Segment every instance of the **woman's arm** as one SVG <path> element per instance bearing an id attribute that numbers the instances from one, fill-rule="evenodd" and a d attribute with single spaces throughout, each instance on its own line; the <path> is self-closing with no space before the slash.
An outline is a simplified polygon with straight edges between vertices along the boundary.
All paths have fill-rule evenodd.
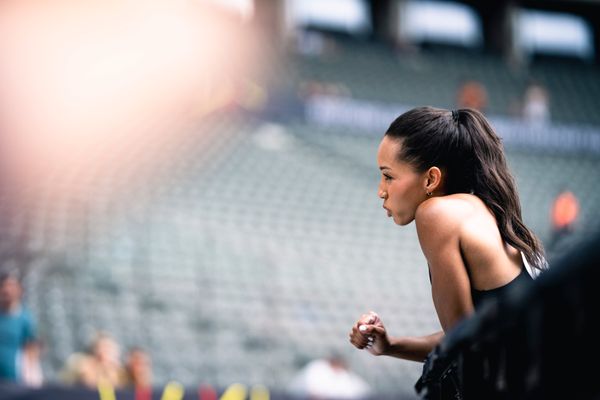
<path id="1" fill-rule="evenodd" d="M 461 251 L 460 241 L 462 224 L 469 214 L 470 205 L 463 201 L 443 198 L 432 198 L 421 204 L 417 210 L 416 221 L 417 231 L 422 250 L 428 262 L 431 276 L 432 296 L 438 317 L 444 331 L 451 329 L 461 320 L 471 315 L 474 310 L 471 295 L 471 287 L 468 272 Z"/>
<path id="2" fill-rule="evenodd" d="M 21 364 L 23 382 L 27 385 L 37 387 L 42 385 L 43 381 L 43 376 L 40 361 L 40 344 L 33 341 L 24 346 L 23 353 L 22 366 Z"/>
<path id="3" fill-rule="evenodd" d="M 443 330 L 430 335 L 417 337 L 407 337 L 389 338 L 389 348 L 381 355 L 385 355 L 408 360 L 421 362 L 424 361 L 427 356 L 440 342 L 444 336 Z"/>

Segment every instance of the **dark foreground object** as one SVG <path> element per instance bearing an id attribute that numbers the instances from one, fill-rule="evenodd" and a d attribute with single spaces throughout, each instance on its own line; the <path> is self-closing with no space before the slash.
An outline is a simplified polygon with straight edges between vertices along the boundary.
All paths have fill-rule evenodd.
<path id="1" fill-rule="evenodd" d="M 572 250 L 551 262 L 550 269 L 533 282 L 518 286 L 504 296 L 484 304 L 474 316 L 458 325 L 430 355 L 424 366 L 424 373 L 415 388 L 423 399 L 548 399 L 552 398 L 587 399 L 600 399 L 599 334 L 600 302 L 600 233 Z"/>

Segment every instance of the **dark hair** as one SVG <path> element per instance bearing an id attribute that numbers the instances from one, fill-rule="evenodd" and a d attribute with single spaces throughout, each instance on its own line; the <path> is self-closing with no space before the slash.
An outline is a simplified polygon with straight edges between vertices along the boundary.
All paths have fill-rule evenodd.
<path id="1" fill-rule="evenodd" d="M 398 158 L 409 163 L 418 171 L 422 172 L 433 166 L 439 167 L 445 174 L 444 189 L 447 194 L 462 193 L 471 193 L 480 198 L 493 213 L 497 222 L 502 239 L 523 253 L 529 264 L 541 270 L 546 266 L 543 248 L 540 241 L 523 223 L 519 198 L 515 182 L 508 169 L 501 141 L 481 112 L 469 108 L 452 111 L 430 107 L 419 107 L 408 111 L 394 120 L 386 132 L 386 136 L 403 141 Z"/>
<path id="2" fill-rule="evenodd" d="M 3 283 L 5 280 L 12 279 L 16 280 L 19 284 L 21 284 L 21 280 L 18 271 L 14 269 L 10 269 L 12 270 L 0 270 L 0 283 Z"/>

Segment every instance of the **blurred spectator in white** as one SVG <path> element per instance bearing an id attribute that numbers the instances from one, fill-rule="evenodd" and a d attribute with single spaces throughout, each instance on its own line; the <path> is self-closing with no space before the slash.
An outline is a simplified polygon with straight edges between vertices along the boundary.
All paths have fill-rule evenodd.
<path id="1" fill-rule="evenodd" d="M 293 379 L 288 388 L 289 394 L 295 397 L 314 400 L 337 399 L 366 399 L 371 393 L 371 388 L 360 376 L 349 370 L 343 358 L 338 355 L 334 355 L 326 359 L 318 359 L 310 362 L 303 368 L 298 373 Z"/>
<path id="2" fill-rule="evenodd" d="M 18 275 L 15 271 L 3 271 L 0 275 L 0 380 L 17 382 L 32 386 L 38 386 L 42 384 L 42 373 L 39 361 L 39 347 L 36 337 L 36 329 L 33 317 L 28 310 L 22 303 L 23 290 Z"/>
<path id="3" fill-rule="evenodd" d="M 96 335 L 91 344 L 89 352 L 85 353 L 75 353 L 70 356 L 66 363 L 65 367 L 61 373 L 62 381 L 66 384 L 84 386 L 90 388 L 96 388 L 99 383 L 109 384 L 116 388 L 122 388 L 125 383 L 125 372 L 120 360 L 120 348 L 117 342 L 107 333 L 101 332 Z"/>
<path id="4" fill-rule="evenodd" d="M 523 116 L 524 120 L 532 124 L 538 125 L 542 125 L 550 121 L 550 110 L 549 103 L 550 101 L 548 92 L 544 86 L 537 82 L 532 81 L 525 90 L 523 102 Z"/>
<path id="5" fill-rule="evenodd" d="M 125 360 L 125 377 L 124 384 L 129 387 L 139 389 L 149 389 L 152 385 L 152 365 L 150 355 L 140 347 L 132 347 L 127 353 Z"/>

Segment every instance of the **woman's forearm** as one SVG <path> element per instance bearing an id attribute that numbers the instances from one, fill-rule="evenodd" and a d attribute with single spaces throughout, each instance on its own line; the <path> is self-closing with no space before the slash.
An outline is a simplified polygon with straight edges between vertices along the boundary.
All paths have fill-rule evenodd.
<path id="1" fill-rule="evenodd" d="M 444 331 L 440 331 L 430 335 L 419 337 L 406 337 L 390 338 L 390 345 L 384 354 L 384 355 L 413 361 L 423 362 L 427 356 L 444 337 Z"/>

